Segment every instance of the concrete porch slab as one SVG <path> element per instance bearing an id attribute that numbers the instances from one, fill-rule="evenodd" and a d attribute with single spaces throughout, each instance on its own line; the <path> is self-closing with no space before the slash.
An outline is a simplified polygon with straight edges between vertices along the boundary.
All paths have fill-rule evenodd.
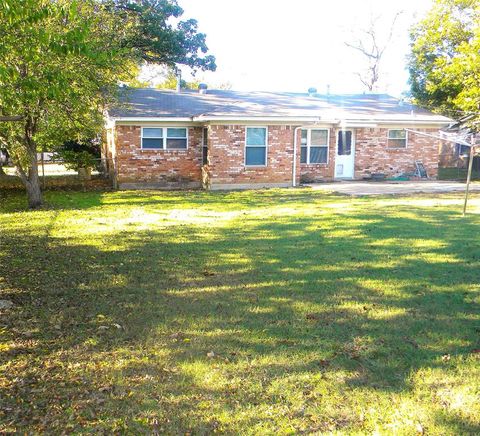
<path id="1" fill-rule="evenodd" d="M 380 182 L 358 181 L 339 181 L 328 183 L 315 183 L 306 185 L 312 187 L 310 189 L 327 192 L 333 192 L 353 196 L 387 195 L 421 193 L 437 193 L 460 192 L 465 191 L 465 183 L 452 181 L 398 181 Z M 473 182 L 470 186 L 472 191 L 480 191 L 480 182 Z"/>

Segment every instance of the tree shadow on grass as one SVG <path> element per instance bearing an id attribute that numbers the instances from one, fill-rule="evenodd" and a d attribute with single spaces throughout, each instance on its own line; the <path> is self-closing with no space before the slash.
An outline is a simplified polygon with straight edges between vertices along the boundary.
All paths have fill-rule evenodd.
<path id="1" fill-rule="evenodd" d="M 458 229 L 453 214 L 443 211 L 422 212 L 422 219 L 386 216 L 375 212 L 337 216 L 311 216 L 264 221 L 248 218 L 229 228 L 181 227 L 124 232 L 111 238 L 125 238 L 120 249 L 82 244 L 66 239 L 8 233 L 2 237 L 3 291 L 14 300 L 18 308 L 5 315 L 5 332 L 12 345 L 3 352 L 2 360 L 12 369 L 2 388 L 4 419 L 21 430 L 69 429 L 160 432 L 234 430 L 220 420 L 222 415 L 237 416 L 237 425 L 245 428 L 269 422 L 260 412 L 256 418 L 246 412 L 253 403 L 260 410 L 268 405 L 283 403 L 288 413 L 281 420 L 301 423 L 289 394 L 302 394 L 308 389 L 294 380 L 312 376 L 308 390 L 315 391 L 315 384 L 327 380 L 349 393 L 362 392 L 363 388 L 392 394 L 412 391 L 411 375 L 422 369 L 443 368 L 442 355 L 465 356 L 477 345 L 478 307 L 470 295 L 478 277 L 478 240 L 468 238 L 476 229 L 476 221 L 467 221 Z M 355 429 L 358 424 L 339 417 L 335 428 Z M 456 426 L 468 433 L 476 423 L 455 421 Z M 415 209 L 405 208 L 405 215 L 419 214 Z M 217 373 L 217 384 L 206 381 Z M 337 373 L 348 375 L 335 379 Z M 352 233 L 351 219 L 356 223 Z M 284 383 L 284 394 L 278 385 Z"/>
<path id="2" fill-rule="evenodd" d="M 185 208 L 195 208 L 199 207 L 212 208 L 224 210 L 230 207 L 237 209 L 239 204 L 246 208 L 267 208 L 271 206 L 281 204 L 285 205 L 296 204 L 300 205 L 304 202 L 320 201 L 324 202 L 327 199 L 338 200 L 341 196 L 329 193 L 320 193 L 305 189 L 299 188 L 295 189 L 266 189 L 235 191 L 205 191 L 201 190 L 183 191 L 134 191 L 96 191 L 80 192 L 64 190 L 50 190 L 44 191 L 45 209 L 52 208 L 66 210 L 83 210 L 98 207 L 104 205 L 113 205 L 117 207 L 157 207 L 161 209 L 174 207 Z M 23 211 L 27 208 L 26 198 L 22 190 L 5 190 L 0 197 L 0 210 L 4 213 L 9 213 Z"/>

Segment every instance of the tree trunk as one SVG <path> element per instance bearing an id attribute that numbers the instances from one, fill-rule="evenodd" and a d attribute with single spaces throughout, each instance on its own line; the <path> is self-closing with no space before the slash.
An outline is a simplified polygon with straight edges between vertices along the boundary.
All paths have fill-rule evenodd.
<path id="1" fill-rule="evenodd" d="M 42 206 L 43 203 L 41 190 L 40 185 L 40 181 L 38 171 L 37 157 L 36 152 L 31 154 L 31 163 L 28 174 L 28 178 L 25 184 L 27 192 L 28 204 L 30 209 L 36 209 Z"/>

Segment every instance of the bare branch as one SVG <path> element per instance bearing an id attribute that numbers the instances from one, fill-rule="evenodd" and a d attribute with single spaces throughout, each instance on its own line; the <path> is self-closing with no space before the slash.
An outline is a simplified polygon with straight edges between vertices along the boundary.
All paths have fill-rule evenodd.
<path id="1" fill-rule="evenodd" d="M 345 42 L 346 46 L 360 52 L 367 61 L 367 65 L 366 69 L 363 73 L 357 72 L 356 74 L 359 78 L 361 83 L 370 91 L 374 90 L 380 78 L 380 64 L 385 51 L 388 47 L 393 37 L 395 25 L 399 17 L 404 11 L 398 11 L 393 18 L 390 29 L 384 44 L 380 44 L 379 39 L 379 30 L 376 22 L 382 17 L 371 15 L 368 27 L 360 31 L 365 37 L 356 40 L 355 42 Z"/>

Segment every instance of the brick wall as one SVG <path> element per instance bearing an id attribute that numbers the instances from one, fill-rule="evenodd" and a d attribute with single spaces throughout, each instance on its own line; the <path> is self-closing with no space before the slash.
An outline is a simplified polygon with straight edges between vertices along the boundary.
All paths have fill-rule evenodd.
<path id="1" fill-rule="evenodd" d="M 295 126 L 268 125 L 267 167 L 245 167 L 245 125 L 210 125 L 208 130 L 209 164 L 202 169 L 202 149 L 203 127 L 188 127 L 189 145 L 187 150 L 141 150 L 141 126 L 117 126 L 115 130 L 118 182 L 125 187 L 135 184 L 157 187 L 199 187 L 203 184 L 215 188 L 259 186 L 291 186 L 292 180 L 293 150 L 293 137 Z M 415 159 L 423 162 L 430 177 L 437 177 L 439 157 L 439 141 L 433 138 L 409 133 L 407 148 L 402 149 L 388 148 L 387 143 L 388 128 L 355 128 L 355 178 L 360 179 L 375 173 L 384 173 L 387 177 L 396 176 L 406 172 L 413 172 Z M 313 181 L 332 180 L 334 176 L 337 128 L 330 128 L 329 153 L 329 164 L 300 164 L 300 130 L 297 139 L 297 181 Z M 437 129 L 415 129 L 428 133 L 436 133 Z"/>
<path id="2" fill-rule="evenodd" d="M 246 186 L 254 185 L 275 186 L 291 186 L 292 182 L 293 150 L 293 142 L 294 126 L 268 126 L 267 166 L 263 167 L 245 167 L 245 133 L 246 127 L 242 125 L 211 125 L 208 130 L 209 160 L 208 175 L 211 188 L 220 187 L 227 187 L 231 185 Z M 297 168 L 298 180 L 300 176 Z"/>
<path id="3" fill-rule="evenodd" d="M 406 148 L 391 148 L 387 147 L 387 139 L 388 129 L 384 128 L 358 128 L 354 130 L 356 134 L 355 167 L 355 178 L 360 178 L 371 175 L 373 173 L 384 173 L 387 177 L 396 176 L 406 172 L 415 172 L 415 160 L 422 161 L 427 171 L 429 177 L 436 177 L 438 172 L 439 148 L 439 141 L 433 138 L 408 132 L 408 142 Z M 439 132 L 437 129 L 416 129 L 417 131 L 434 134 Z"/>
<path id="4" fill-rule="evenodd" d="M 134 184 L 141 184 L 158 188 L 193 187 L 201 187 L 202 177 L 201 167 L 202 163 L 202 127 L 188 127 L 188 150 L 141 150 L 141 126 L 126 126 L 118 125 L 116 130 L 117 174 L 119 186 L 130 187 Z"/>
<path id="5" fill-rule="evenodd" d="M 360 179 L 375 173 L 384 173 L 388 177 L 397 176 L 406 172 L 415 172 L 415 159 L 423 162 L 427 170 L 429 177 L 436 177 L 438 172 L 439 152 L 439 141 L 429 137 L 408 133 L 408 141 L 407 148 L 403 149 L 388 148 L 387 143 L 388 128 L 355 128 L 355 178 Z M 334 176 L 336 145 L 336 139 L 339 129 L 331 128 L 330 132 L 328 164 L 301 164 L 301 179 L 306 182 L 313 181 L 325 181 L 332 180 Z M 438 133 L 438 129 L 414 129 L 426 133 Z"/>

